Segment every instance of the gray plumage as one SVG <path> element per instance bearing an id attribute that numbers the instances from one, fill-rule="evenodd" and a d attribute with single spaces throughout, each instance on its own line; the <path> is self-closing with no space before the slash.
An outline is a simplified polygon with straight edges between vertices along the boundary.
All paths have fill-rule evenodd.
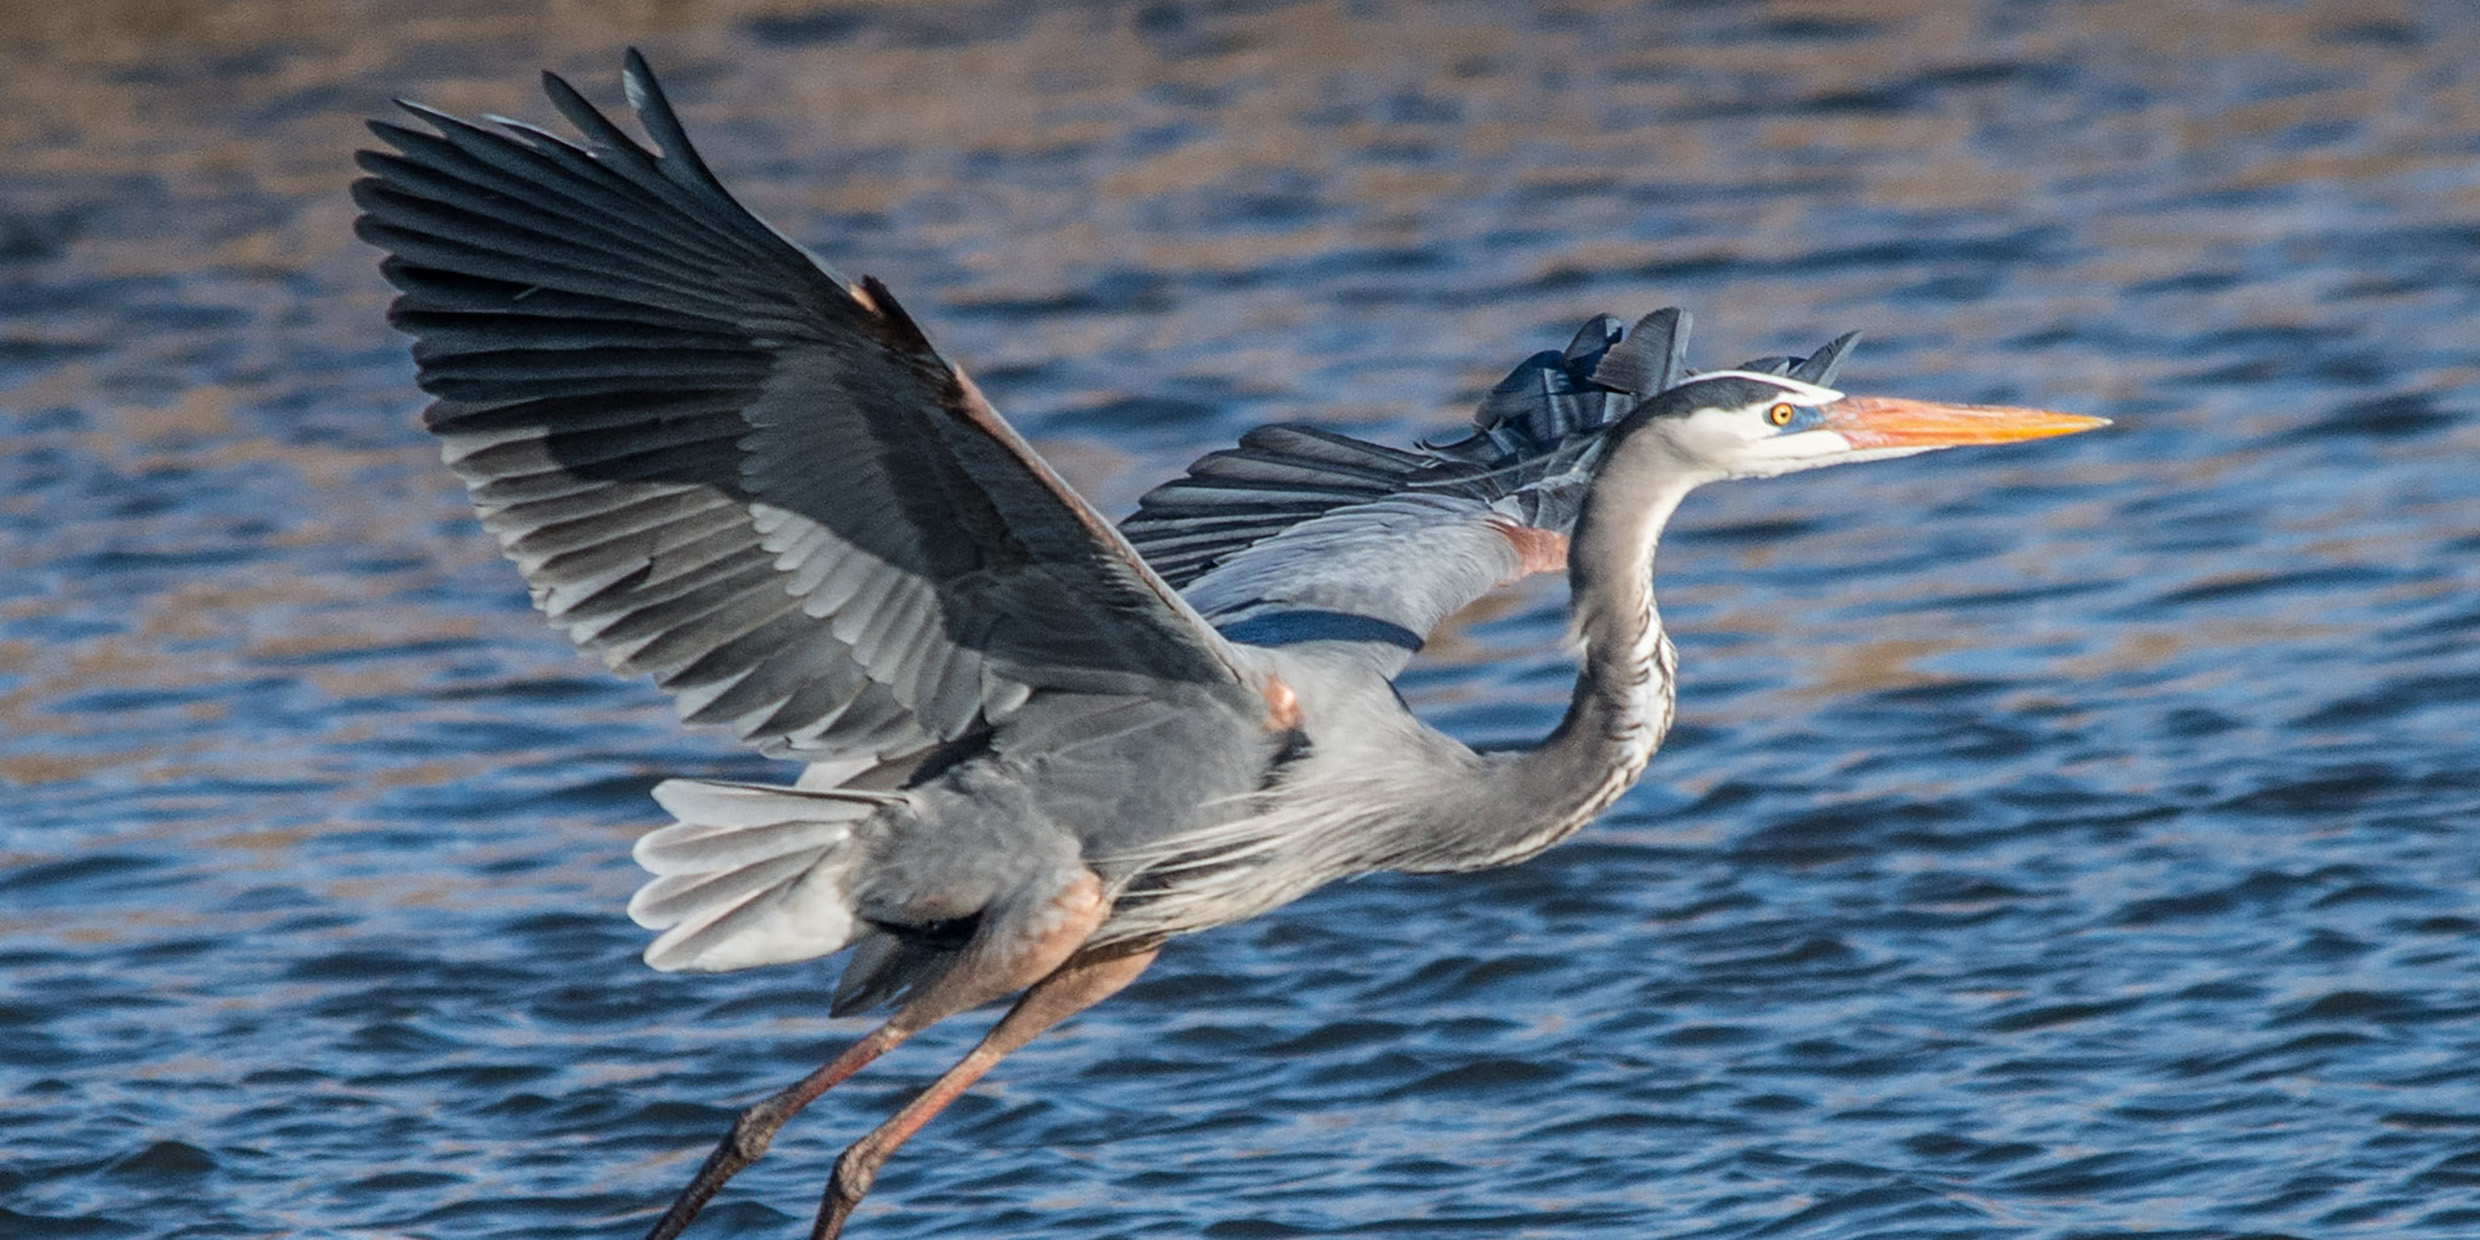
<path id="1" fill-rule="evenodd" d="M 632 51 L 623 81 L 653 148 L 642 147 L 555 76 L 544 85 L 583 143 L 509 121 L 480 126 L 407 103 L 432 131 L 373 123 L 393 152 L 363 152 L 358 233 L 382 250 L 444 454 L 553 625 L 618 671 L 651 675 L 691 723 L 720 725 L 764 753 L 809 764 L 795 787 L 671 779 L 654 796 L 677 821 L 643 837 L 634 855 L 652 877 L 631 903 L 658 969 L 732 969 L 852 951 L 833 1010 L 901 1003 L 888 1022 L 807 1080 L 751 1109 L 652 1234 L 672 1237 L 793 1111 L 929 1022 L 1022 989 L 1026 995 L 966 1062 L 842 1158 L 816 1235 L 834 1236 L 887 1153 L 1007 1050 L 1128 981 L 1165 939 L 1265 912 L 1325 882 L 1375 870 L 1454 871 L 1521 861 L 1583 826 L 1635 782 L 1671 724 L 1674 655 L 1654 608 L 1649 569 L 1662 527 L 1687 492 L 1705 482 L 2083 429 L 2094 419 L 1843 396 L 1827 387 L 1855 338 L 1705 376 L 1686 371 L 1684 313 L 1590 320 L 1565 350 L 1532 357 L 1486 396 L 1463 439 L 1399 450 L 1299 424 L 1259 428 L 1145 496 L 1123 535 L 1062 484 L 876 280 L 851 281 L 740 207 L 698 157 L 650 72 Z M 1539 746 L 1482 754 L 1416 720 L 1389 683 L 1438 622 L 1516 575 L 1565 571 L 1583 663 L 1565 719 Z"/>

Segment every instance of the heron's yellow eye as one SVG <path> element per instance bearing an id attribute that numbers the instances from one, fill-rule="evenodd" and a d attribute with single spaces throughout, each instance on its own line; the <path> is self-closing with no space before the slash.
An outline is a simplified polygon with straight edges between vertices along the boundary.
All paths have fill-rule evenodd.
<path id="1" fill-rule="evenodd" d="M 1776 403 L 1768 412 L 1768 419 L 1775 426 L 1788 426 L 1795 417 L 1795 407 L 1788 403 Z"/>

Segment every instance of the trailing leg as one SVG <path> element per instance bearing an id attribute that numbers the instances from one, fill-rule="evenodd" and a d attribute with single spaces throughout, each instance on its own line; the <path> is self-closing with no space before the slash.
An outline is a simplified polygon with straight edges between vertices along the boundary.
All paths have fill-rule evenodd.
<path id="1" fill-rule="evenodd" d="M 1110 906 L 1097 876 L 1080 869 L 1064 888 L 1013 917 L 994 917 L 950 969 L 917 992 L 889 1021 L 801 1081 L 745 1110 L 693 1179 L 651 1229 L 645 1240 L 674 1240 L 729 1179 L 761 1156 L 783 1124 L 803 1107 L 881 1055 L 940 1020 L 1031 986 L 1061 968 L 1107 916 Z"/>
<path id="2" fill-rule="evenodd" d="M 911 1102 L 839 1156 L 810 1240 L 835 1240 L 889 1156 L 1008 1054 L 1064 1019 L 1112 995 L 1135 979 L 1155 959 L 1155 949 L 1138 953 L 1067 964 L 1034 985 L 970 1053 Z"/>
<path id="3" fill-rule="evenodd" d="M 761 1157 L 785 1122 L 809 1103 L 909 1037 L 917 1029 L 901 1027 L 904 1013 L 861 1039 L 829 1063 L 797 1083 L 744 1110 L 695 1176 L 648 1233 L 647 1240 L 674 1240 L 729 1179 Z"/>

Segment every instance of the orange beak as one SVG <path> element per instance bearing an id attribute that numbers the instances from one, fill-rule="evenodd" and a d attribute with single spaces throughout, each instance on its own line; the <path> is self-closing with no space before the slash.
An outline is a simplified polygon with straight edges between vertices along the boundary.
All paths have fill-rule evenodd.
<path id="1" fill-rule="evenodd" d="M 1821 428 L 1838 432 L 1858 448 L 1921 448 L 2005 443 L 2077 433 L 2109 425 L 2108 419 L 2034 409 L 2000 406 L 1950 405 L 1890 397 L 1853 396 L 1820 406 Z"/>

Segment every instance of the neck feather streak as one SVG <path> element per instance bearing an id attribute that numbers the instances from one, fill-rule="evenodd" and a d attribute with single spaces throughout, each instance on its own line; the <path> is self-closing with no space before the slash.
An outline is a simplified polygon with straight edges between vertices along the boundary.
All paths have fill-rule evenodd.
<path id="1" fill-rule="evenodd" d="M 1490 770 L 1488 802 L 1507 808 L 1501 826 L 1417 869 L 1475 870 L 1519 862 L 1564 839 L 1597 816 L 1637 781 L 1672 725 L 1677 654 L 1662 629 L 1652 590 L 1651 569 L 1660 534 L 1690 485 L 1612 486 L 1606 477 L 1580 515 L 1569 557 L 1575 632 L 1582 647 L 1582 662 L 1566 716 L 1548 739 Z"/>

